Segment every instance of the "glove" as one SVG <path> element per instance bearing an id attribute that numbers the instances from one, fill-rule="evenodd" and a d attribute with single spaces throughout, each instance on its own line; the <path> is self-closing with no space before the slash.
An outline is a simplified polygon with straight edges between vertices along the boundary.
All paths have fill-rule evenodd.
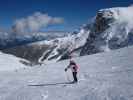
<path id="1" fill-rule="evenodd" d="M 65 73 L 67 70 L 67 68 L 65 68 Z"/>

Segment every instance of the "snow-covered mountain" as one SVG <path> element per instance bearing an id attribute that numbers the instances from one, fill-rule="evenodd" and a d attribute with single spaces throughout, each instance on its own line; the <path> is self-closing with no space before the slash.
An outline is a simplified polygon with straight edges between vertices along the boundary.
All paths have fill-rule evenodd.
<path id="1" fill-rule="evenodd" d="M 5 54 L 6 53 L 12 54 L 18 57 L 24 58 L 30 61 L 34 64 L 36 64 L 50 61 L 51 62 L 69 58 L 70 54 L 73 56 L 79 56 L 82 47 L 85 43 L 89 33 L 89 26 L 91 25 L 84 25 L 79 32 L 76 32 L 76 31 L 70 34 L 71 33 L 65 33 L 57 32 L 52 34 L 51 32 L 47 33 L 42 36 L 46 38 L 46 40 L 36 42 L 27 44 L 26 45 L 11 47 L 13 48 L 9 48 L 2 50 Z M 41 34 L 43 33 L 39 33 L 37 34 Z"/>
<path id="2" fill-rule="evenodd" d="M 27 60 L 16 57 L 12 55 L 2 53 L 1 51 L 0 54 L 0 71 L 5 71 L 14 70 L 22 68 L 26 68 L 27 66 L 22 63 L 29 63 Z"/>
<path id="3" fill-rule="evenodd" d="M 133 15 L 132 10 L 133 12 L 133 6 L 128 6 L 130 7 L 120 7 L 105 9 L 99 10 L 92 24 L 93 25 L 91 29 L 86 43 L 82 49 L 81 54 L 82 55 L 97 53 L 98 52 L 109 51 L 113 49 L 116 49 L 130 45 L 132 45 L 133 43 Z"/>
<path id="4" fill-rule="evenodd" d="M 57 38 L 49 41 L 44 41 L 37 43 L 40 44 L 45 44 L 50 45 L 50 48 L 46 50 L 40 58 L 38 62 L 40 62 L 41 63 L 46 61 L 47 63 L 48 61 L 52 62 L 50 61 L 54 62 L 65 59 L 69 58 L 71 56 L 79 56 L 80 54 L 81 49 L 84 45 L 89 34 L 89 24 L 88 26 L 86 25 L 78 32 L 74 32 L 71 34 L 70 34 L 67 36 L 61 38 Z"/>
<path id="5" fill-rule="evenodd" d="M 98 53 L 99 52 L 110 51 L 114 49 L 118 49 L 123 47 L 128 46 L 133 44 L 133 15 L 132 10 L 133 12 L 133 6 L 128 6 L 130 7 L 120 7 L 104 9 L 99 10 L 96 15 L 91 22 L 89 22 L 81 27 L 80 30 L 67 35 L 64 32 L 64 35 L 60 36 L 60 35 L 57 31 L 56 34 L 54 37 L 51 34 L 51 33 L 46 34 L 46 40 L 44 41 L 33 43 L 31 44 L 32 48 L 31 48 L 30 53 L 26 51 L 23 53 L 21 57 L 24 57 L 24 54 L 31 54 L 31 59 L 32 57 L 36 58 L 34 61 L 41 63 L 50 61 L 55 62 L 60 60 L 69 58 L 71 56 L 80 56 L 85 55 Z M 39 52 L 38 56 L 37 53 L 37 52 Z M 41 38 L 41 35 L 37 35 L 40 36 Z M 44 47 L 48 46 L 47 47 L 47 48 Z M 32 50 L 33 53 L 31 53 Z M 43 51 L 44 49 L 44 53 Z"/>
<path id="6" fill-rule="evenodd" d="M 133 15 L 132 10 L 133 12 L 133 6 L 128 6 L 130 7 L 118 7 L 114 8 L 102 9 L 98 11 L 95 17 L 92 21 L 82 27 L 81 28 L 79 32 L 74 32 L 77 34 L 74 34 L 67 36 L 63 38 L 58 38 L 50 41 L 47 43 L 51 43 L 52 47 L 45 52 L 44 52 L 43 56 L 39 59 L 39 62 L 42 62 L 44 59 L 48 61 L 48 60 L 52 61 L 51 60 L 57 61 L 61 59 L 65 59 L 70 57 L 68 56 L 80 56 L 88 54 L 92 54 L 100 52 L 109 51 L 114 49 L 118 49 L 133 44 Z"/>
<path id="7" fill-rule="evenodd" d="M 33 63 L 37 64 L 38 62 L 40 63 L 51 60 L 53 61 L 57 61 L 63 59 L 69 58 L 70 54 L 74 55 L 75 56 L 79 56 L 80 54 L 81 49 L 85 43 L 87 38 L 89 34 L 89 29 L 90 25 L 88 24 L 86 25 L 84 25 L 79 32 L 76 32 L 76 31 L 72 33 L 66 32 L 48 32 L 44 33 L 38 32 L 40 33 L 34 33 L 34 35 L 32 36 L 28 36 L 22 37 L 24 36 L 19 36 L 20 38 L 17 37 L 17 41 L 18 40 L 17 42 L 16 39 L 15 40 L 17 44 L 20 43 L 26 43 L 23 40 L 32 42 L 30 41 L 34 40 L 37 41 L 37 39 L 40 40 L 42 39 L 42 41 L 35 42 L 20 46 L 17 46 L 10 48 L 5 49 L 1 50 L 5 53 L 7 53 L 12 54 L 18 57 L 24 58 L 32 62 Z M 20 42 L 18 42 L 18 41 L 22 41 Z M 21 38 L 23 37 L 24 39 Z"/>
<path id="8" fill-rule="evenodd" d="M 59 31 L 48 31 L 46 32 L 41 32 L 22 34 L 10 33 L 4 32 L 0 32 L 0 50 L 5 53 L 15 55 L 15 56 L 29 60 L 32 64 L 37 64 L 38 62 L 38 60 L 46 50 L 49 46 L 50 45 L 48 45 L 44 43 L 45 44 L 39 44 L 41 43 L 36 41 L 44 41 L 44 40 L 48 41 L 56 38 L 60 38 L 66 36 L 66 34 L 69 34 L 69 32 Z M 38 43 L 35 43 L 36 42 Z"/>
<path id="9" fill-rule="evenodd" d="M 37 64 L 38 63 L 38 59 L 42 56 L 43 52 L 45 52 L 50 46 L 51 45 L 46 43 L 49 43 L 46 41 L 52 40 L 56 38 L 61 38 L 69 34 L 68 32 L 58 31 L 48 31 L 50 32 L 46 32 L 42 33 L 44 32 L 31 33 L 34 35 L 18 36 L 17 38 L 13 39 L 13 42 L 12 39 L 10 43 L 5 42 L 5 45 L 7 48 L 1 50 L 2 52 L 15 55 L 15 56 L 20 57 L 26 59 L 30 61 L 34 64 Z M 37 42 L 39 41 L 42 40 L 46 42 Z M 13 45 L 11 45 L 14 47 L 10 47 L 9 44 L 13 44 Z M 9 41 L 7 40 L 11 40 L 8 38 L 6 39 L 5 40 Z M 4 43 L 3 41 L 2 45 Z M 22 45 L 20 45 L 21 42 Z M 31 42 L 33 43 L 28 43 Z M 14 45 L 16 45 L 16 46 L 13 46 Z M 17 46 L 16 44 L 18 44 Z M 0 46 L 1 48 L 1 44 Z"/>
<path id="10" fill-rule="evenodd" d="M 67 60 L 52 64 L 33 67 L 31 68 L 27 68 L 24 70 L 19 70 L 16 72 L 0 72 L 0 100 L 133 100 L 133 60 L 132 62 L 133 56 L 133 47 L 127 47 L 127 48 L 116 50 L 106 53 L 100 53 L 95 55 L 91 55 L 77 58 L 73 58 L 80 67 L 78 75 L 79 82 L 76 84 L 67 84 L 67 82 L 69 83 L 68 77 L 71 81 L 72 79 L 71 71 L 70 73 L 68 69 L 67 73 L 64 72 L 64 68 L 69 64 L 69 60 Z"/>

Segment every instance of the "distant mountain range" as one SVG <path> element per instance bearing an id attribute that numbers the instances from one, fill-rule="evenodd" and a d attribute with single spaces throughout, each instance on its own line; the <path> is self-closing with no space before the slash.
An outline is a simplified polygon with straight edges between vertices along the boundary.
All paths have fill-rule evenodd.
<path id="1" fill-rule="evenodd" d="M 67 35 L 65 34 L 70 32 L 58 31 L 48 31 L 46 32 L 37 32 L 33 33 L 19 34 L 14 33 L 10 32 L 9 33 L 7 32 L 0 32 L 0 50 L 5 49 L 7 49 L 13 47 L 27 44 L 39 41 L 46 40 L 50 40 L 54 38 L 61 37 L 63 37 Z"/>

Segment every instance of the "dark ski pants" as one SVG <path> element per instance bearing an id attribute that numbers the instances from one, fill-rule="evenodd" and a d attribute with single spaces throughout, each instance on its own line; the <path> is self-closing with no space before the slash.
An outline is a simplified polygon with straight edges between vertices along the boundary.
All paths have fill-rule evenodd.
<path id="1" fill-rule="evenodd" d="M 75 82 L 77 82 L 78 81 L 77 76 L 77 72 L 73 72 L 73 77 Z"/>

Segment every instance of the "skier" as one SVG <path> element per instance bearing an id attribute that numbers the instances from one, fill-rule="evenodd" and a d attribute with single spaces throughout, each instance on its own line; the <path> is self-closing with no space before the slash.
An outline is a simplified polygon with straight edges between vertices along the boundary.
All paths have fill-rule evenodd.
<path id="1" fill-rule="evenodd" d="M 77 83 L 78 81 L 77 77 L 78 67 L 76 63 L 74 62 L 75 61 L 70 59 L 70 61 L 69 65 L 65 68 L 65 72 L 70 68 L 72 72 L 73 78 L 74 79 L 72 83 Z"/>

